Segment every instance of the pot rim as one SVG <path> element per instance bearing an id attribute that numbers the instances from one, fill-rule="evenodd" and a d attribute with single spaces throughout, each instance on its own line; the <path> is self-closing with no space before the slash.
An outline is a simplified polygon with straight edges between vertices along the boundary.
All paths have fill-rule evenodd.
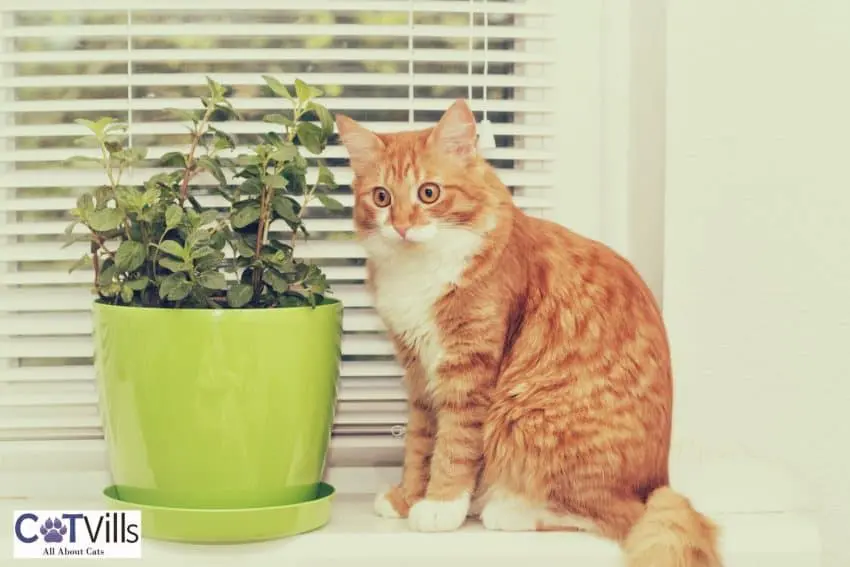
<path id="1" fill-rule="evenodd" d="M 334 310 L 345 307 L 340 299 L 325 296 L 322 302 L 317 304 L 315 308 L 309 305 L 299 306 L 274 307 L 260 308 L 255 307 L 249 308 L 242 307 L 238 308 L 225 308 L 217 309 L 213 308 L 159 307 L 154 307 L 130 305 L 119 305 L 111 304 L 99 298 L 92 300 L 92 308 L 113 311 L 119 310 L 175 313 L 173 312 L 202 313 L 207 313 L 223 316 L 227 313 L 265 313 L 272 312 L 279 313 L 283 312 L 316 311 Z"/>

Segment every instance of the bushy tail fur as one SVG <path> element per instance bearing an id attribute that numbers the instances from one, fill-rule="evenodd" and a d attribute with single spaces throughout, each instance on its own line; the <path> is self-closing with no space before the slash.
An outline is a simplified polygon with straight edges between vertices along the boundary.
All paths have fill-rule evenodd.
<path id="1" fill-rule="evenodd" d="M 627 567 L 722 567 L 718 546 L 718 529 L 712 521 L 695 510 L 688 499 L 665 486 L 654 491 L 647 501 L 645 513 L 631 529 L 623 544 Z"/>

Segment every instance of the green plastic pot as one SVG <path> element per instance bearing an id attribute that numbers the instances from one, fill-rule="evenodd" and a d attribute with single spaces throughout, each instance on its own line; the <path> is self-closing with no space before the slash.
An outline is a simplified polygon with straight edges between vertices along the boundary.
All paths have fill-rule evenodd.
<path id="1" fill-rule="evenodd" d="M 96 375 L 109 461 L 117 498 L 157 506 L 230 509 L 289 505 L 317 498 L 323 474 L 336 403 L 342 333 L 342 303 L 328 299 L 318 306 L 272 309 L 175 309 L 114 306 L 96 302 L 93 308 Z"/>

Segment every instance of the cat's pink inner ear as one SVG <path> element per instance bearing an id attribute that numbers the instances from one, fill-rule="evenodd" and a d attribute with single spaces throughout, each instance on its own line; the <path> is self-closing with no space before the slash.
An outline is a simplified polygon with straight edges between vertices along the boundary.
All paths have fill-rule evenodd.
<path id="1" fill-rule="evenodd" d="M 476 121 L 473 113 L 464 99 L 458 99 L 448 108 L 434 128 L 429 138 L 429 144 L 436 148 L 442 153 L 463 157 L 473 156 L 477 149 L 477 134 Z"/>
<path id="2" fill-rule="evenodd" d="M 373 167 L 375 163 L 379 161 L 384 147 L 382 140 L 373 132 L 347 116 L 339 114 L 335 119 L 340 138 L 349 155 L 351 168 L 356 172 L 364 170 L 369 167 Z"/>

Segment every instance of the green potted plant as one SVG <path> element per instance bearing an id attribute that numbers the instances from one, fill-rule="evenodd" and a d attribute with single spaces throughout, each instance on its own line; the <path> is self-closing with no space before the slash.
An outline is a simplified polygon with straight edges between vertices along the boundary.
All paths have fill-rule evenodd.
<path id="1" fill-rule="evenodd" d="M 127 184 L 128 173 L 149 163 L 145 149 L 126 144 L 127 126 L 107 117 L 95 121 L 77 120 L 91 132 L 82 140 L 100 150 L 100 156 L 72 157 L 73 161 L 103 167 L 107 183 L 78 197 L 67 232 L 70 241 L 90 241 L 90 249 L 72 269 L 90 265 L 93 272 L 93 326 L 96 378 L 113 482 L 105 492 L 114 505 L 143 509 L 147 537 L 201 541 L 235 541 L 273 537 L 315 528 L 326 522 L 333 488 L 321 483 L 335 408 L 342 334 L 342 304 L 334 298 L 321 268 L 296 256 L 297 240 L 308 237 L 306 212 L 312 203 L 337 211 L 343 206 L 328 194 L 337 187 L 331 171 L 320 158 L 335 128 L 332 114 L 316 100 L 322 91 L 299 80 L 290 88 L 268 75 L 265 83 L 291 107 L 263 118 L 270 128 L 247 152 L 236 155 L 236 141 L 213 117 L 239 118 L 221 84 L 209 79 L 199 112 L 178 111 L 189 126 L 187 149 L 160 156 L 157 172 L 139 185 Z M 83 235 L 73 228 L 84 224 Z"/>

